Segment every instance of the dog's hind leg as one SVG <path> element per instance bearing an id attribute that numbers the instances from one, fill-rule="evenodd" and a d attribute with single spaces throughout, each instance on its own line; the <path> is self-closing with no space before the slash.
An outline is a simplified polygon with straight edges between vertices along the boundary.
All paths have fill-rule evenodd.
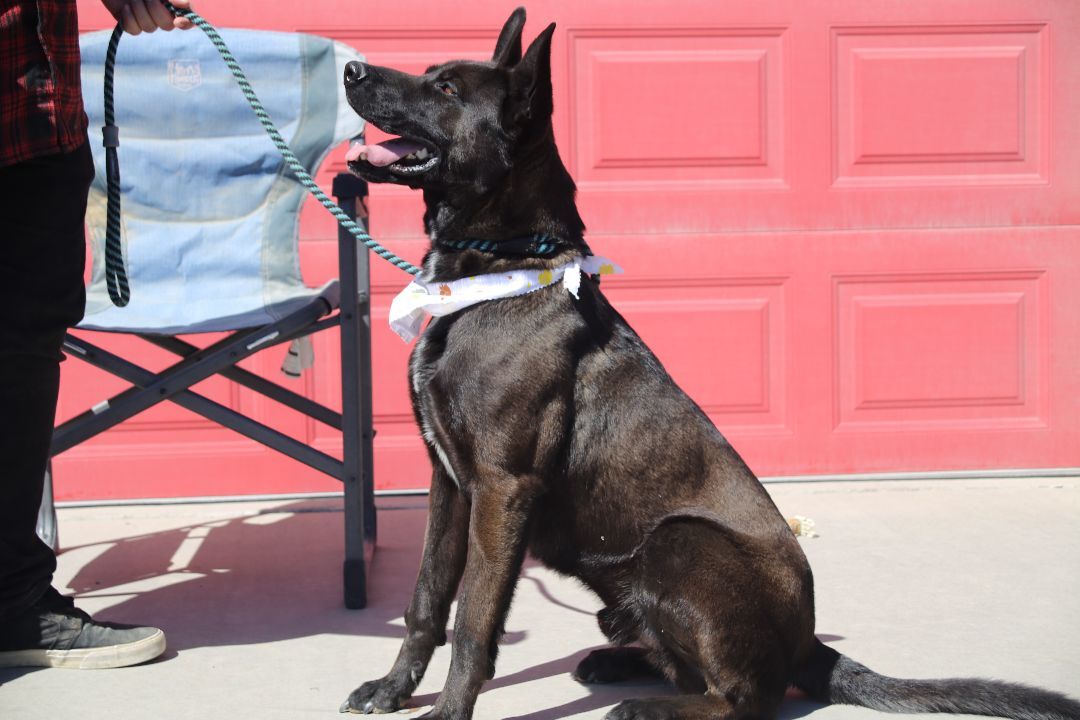
<path id="1" fill-rule="evenodd" d="M 767 544 L 702 518 L 678 518 L 666 522 L 655 530 L 639 552 L 630 587 L 630 599 L 641 622 L 640 643 L 652 652 L 649 659 L 687 695 L 626 703 L 608 716 L 615 720 L 653 720 L 681 718 L 774 718 L 792 674 L 793 649 L 804 628 L 805 602 L 792 573 L 799 573 L 799 567 L 791 566 Z"/>
<path id="2" fill-rule="evenodd" d="M 390 672 L 383 678 L 367 682 L 352 692 L 341 708 L 341 712 L 380 713 L 396 711 L 411 696 L 427 668 L 435 647 L 445 644 L 449 611 L 462 574 L 465 563 L 469 525 L 469 506 L 442 467 L 436 466 L 431 486 L 427 527 L 420 570 L 412 600 L 406 613 L 406 636 Z"/>

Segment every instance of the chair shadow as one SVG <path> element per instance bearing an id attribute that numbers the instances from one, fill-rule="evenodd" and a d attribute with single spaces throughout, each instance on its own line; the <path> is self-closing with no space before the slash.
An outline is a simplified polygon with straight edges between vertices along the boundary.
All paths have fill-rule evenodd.
<path id="1" fill-rule="evenodd" d="M 369 570 L 368 605 L 363 611 L 346 610 L 342 603 L 341 548 L 344 529 L 340 501 L 296 501 L 251 515 L 187 525 L 92 546 L 64 548 L 66 552 L 86 552 L 88 556 L 67 585 L 82 597 L 123 598 L 95 615 L 99 620 L 153 624 L 167 630 L 170 650 L 154 663 L 166 663 L 184 651 L 200 647 L 265 643 L 324 634 L 401 639 L 404 632 L 400 622 L 415 582 L 425 525 L 426 502 L 418 499 L 379 503 L 379 545 Z M 545 707 L 507 720 L 550 720 L 610 706 L 626 698 L 675 694 L 675 690 L 662 681 L 583 685 L 589 694 L 555 707 Z M 484 692 L 571 673 L 593 647 L 578 652 L 497 677 L 485 684 Z M 821 706 L 792 694 L 780 709 L 781 720 L 800 718 Z M 534 583 L 542 597 L 565 610 L 592 615 L 592 611 L 574 607 L 559 601 L 536 575 L 523 575 L 523 580 Z M 0 686 L 37 669 L 33 668 L 0 669 Z M 413 697 L 410 707 L 431 705 L 439 695 L 432 693 Z M 502 644 L 520 642 L 526 633 L 507 633 Z M 818 635 L 824 641 L 842 639 L 834 635 Z M 538 564 L 528 558 L 525 570 Z"/>
<path id="2" fill-rule="evenodd" d="M 402 637 L 403 630 L 399 623 L 416 579 L 426 506 L 416 502 L 379 508 L 381 526 L 378 547 L 369 569 L 368 606 L 364 611 L 345 610 L 342 597 L 342 539 L 344 532 L 340 501 L 298 501 L 250 515 L 214 522 L 202 522 L 105 543 L 61 548 L 64 553 L 86 553 L 88 557 L 67 584 L 86 605 L 90 598 L 114 598 L 120 600 L 93 614 L 98 620 L 150 624 L 166 629 L 171 649 L 181 651 L 199 647 L 265 643 L 325 633 L 380 637 Z"/>

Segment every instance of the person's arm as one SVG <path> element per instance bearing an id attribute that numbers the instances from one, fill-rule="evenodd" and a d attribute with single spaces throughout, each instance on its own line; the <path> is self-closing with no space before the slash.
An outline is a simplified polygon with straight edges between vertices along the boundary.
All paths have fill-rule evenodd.
<path id="1" fill-rule="evenodd" d="M 158 29 L 169 31 L 175 28 L 188 29 L 194 26 L 187 18 L 174 16 L 159 0 L 101 0 L 104 6 L 123 26 L 125 33 L 136 35 L 142 32 L 153 32 Z M 181 9 L 190 9 L 190 0 L 171 0 L 173 5 Z"/>

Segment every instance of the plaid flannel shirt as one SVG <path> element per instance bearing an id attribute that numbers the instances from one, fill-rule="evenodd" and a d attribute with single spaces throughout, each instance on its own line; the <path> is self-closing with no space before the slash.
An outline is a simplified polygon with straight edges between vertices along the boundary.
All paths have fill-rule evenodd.
<path id="1" fill-rule="evenodd" d="M 75 0 L 0 0 L 0 167 L 40 156 L 73 151 L 86 141 L 87 119 L 82 103 L 78 24 Z"/>

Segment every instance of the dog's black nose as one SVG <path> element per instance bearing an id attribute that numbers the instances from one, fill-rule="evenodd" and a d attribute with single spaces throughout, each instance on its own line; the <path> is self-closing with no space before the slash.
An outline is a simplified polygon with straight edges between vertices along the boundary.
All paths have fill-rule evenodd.
<path id="1" fill-rule="evenodd" d="M 354 85 L 362 81 L 367 75 L 367 65 L 358 61 L 351 61 L 345 66 L 344 75 L 344 82 L 346 86 Z"/>

